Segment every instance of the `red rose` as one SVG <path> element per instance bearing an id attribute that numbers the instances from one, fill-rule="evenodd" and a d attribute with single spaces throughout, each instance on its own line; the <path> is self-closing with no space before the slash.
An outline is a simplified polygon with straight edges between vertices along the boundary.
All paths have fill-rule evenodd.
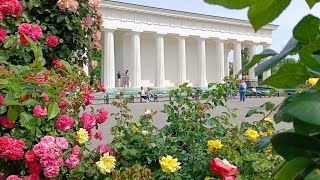
<path id="1" fill-rule="evenodd" d="M 233 180 L 236 178 L 232 176 L 241 173 L 238 170 L 237 166 L 235 166 L 231 164 L 226 160 L 222 160 L 218 158 L 214 158 L 216 159 L 210 161 L 210 165 L 212 169 L 212 173 L 217 174 L 218 174 L 225 180 Z"/>
<path id="2" fill-rule="evenodd" d="M 0 22 L 4 19 L 4 15 L 0 12 Z"/>
<path id="3" fill-rule="evenodd" d="M 0 6 L 0 12 L 4 15 L 8 15 L 8 14 L 18 17 L 22 10 L 22 6 L 20 2 L 17 0 L 2 0 Z"/>
<path id="4" fill-rule="evenodd" d="M 59 40 L 57 36 L 49 36 L 46 38 L 46 42 L 47 46 L 52 47 L 54 47 L 58 45 Z"/>
<path id="5" fill-rule="evenodd" d="M 37 160 L 36 154 L 32 151 L 27 151 L 29 152 L 26 152 L 24 156 L 26 161 L 27 162 L 36 162 Z"/>
<path id="6" fill-rule="evenodd" d="M 30 167 L 30 174 L 38 174 L 36 175 L 40 174 L 40 173 L 42 169 L 42 168 L 41 164 L 35 163 L 33 164 L 31 164 Z"/>

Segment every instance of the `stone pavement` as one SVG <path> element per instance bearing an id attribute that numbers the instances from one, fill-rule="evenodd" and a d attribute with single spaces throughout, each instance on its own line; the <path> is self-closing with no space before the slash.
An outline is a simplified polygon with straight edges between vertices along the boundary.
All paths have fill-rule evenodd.
<path id="1" fill-rule="evenodd" d="M 228 101 L 227 104 L 229 108 L 240 108 L 236 113 L 238 117 L 234 119 L 230 119 L 230 122 L 237 125 L 244 121 L 251 122 L 259 120 L 262 118 L 262 115 L 254 115 L 248 118 L 245 118 L 246 113 L 251 109 L 257 108 L 263 104 L 269 101 L 278 104 L 283 101 L 283 97 L 274 97 L 270 98 L 247 98 L 245 102 L 239 102 L 239 99 L 233 99 Z M 156 110 L 158 113 L 154 117 L 153 121 L 157 127 L 162 127 L 167 124 L 166 120 L 167 118 L 166 114 L 159 112 L 162 110 L 165 103 L 169 103 L 169 101 L 163 101 L 160 98 L 160 102 L 138 103 L 132 103 L 128 105 L 134 118 L 134 121 L 137 121 L 141 115 L 143 115 L 145 110 L 148 109 Z M 110 134 L 110 128 L 114 126 L 116 123 L 113 117 L 109 117 L 109 118 L 104 124 L 100 125 L 99 129 L 103 131 L 104 137 L 103 143 L 109 142 L 113 139 Z M 109 114 L 119 111 L 111 105 L 100 104 L 92 105 L 92 107 L 96 109 L 101 107 L 108 109 Z M 283 123 L 279 123 L 281 124 L 276 125 L 276 129 L 287 129 L 292 127 L 291 124 Z M 220 107 L 212 111 L 212 114 L 219 114 L 225 111 L 225 108 Z M 271 117 L 273 120 L 273 115 Z M 99 142 L 94 142 L 95 144 Z M 90 108 L 87 109 L 90 110 Z"/>

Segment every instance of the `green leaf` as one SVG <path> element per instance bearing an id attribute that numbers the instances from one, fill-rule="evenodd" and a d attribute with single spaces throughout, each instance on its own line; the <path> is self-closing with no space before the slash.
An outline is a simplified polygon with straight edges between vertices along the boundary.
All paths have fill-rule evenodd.
<path id="1" fill-rule="evenodd" d="M 17 100 L 11 99 L 7 99 L 4 101 L 4 105 L 20 105 L 20 104 Z"/>
<path id="2" fill-rule="evenodd" d="M 272 145 L 276 152 L 287 160 L 290 160 L 295 158 L 296 157 L 303 157 L 312 158 L 319 157 L 320 153 L 320 141 L 315 138 L 308 136 L 301 135 L 290 132 L 285 132 L 287 133 L 280 133 L 273 136 L 271 140 Z"/>
<path id="3" fill-rule="evenodd" d="M 34 129 L 36 125 L 36 121 L 34 119 L 33 115 L 30 114 L 26 112 L 22 112 L 20 115 L 20 121 L 19 121 L 21 125 L 27 129 L 32 130 L 30 129 Z"/>
<path id="4" fill-rule="evenodd" d="M 249 117 L 253 115 L 254 114 L 265 114 L 261 111 L 256 110 L 258 109 L 252 109 L 248 111 L 245 117 Z"/>
<path id="5" fill-rule="evenodd" d="M 21 104 L 24 106 L 33 106 L 38 105 L 41 103 L 39 102 L 34 99 L 29 99 L 25 101 Z"/>
<path id="6" fill-rule="evenodd" d="M 319 133 L 320 127 L 320 126 L 315 125 L 299 121 L 294 121 L 293 124 L 295 133 L 305 135 L 311 135 Z"/>
<path id="7" fill-rule="evenodd" d="M 319 31 L 320 25 L 320 19 L 312 15 L 307 15 L 297 24 L 293 31 L 293 34 L 294 38 L 298 40 L 302 43 L 308 44 L 309 43 L 316 41 L 317 38 L 319 34 L 320 30 Z"/>
<path id="8" fill-rule="evenodd" d="M 298 44 L 298 41 L 296 39 L 292 38 L 291 38 L 286 45 L 282 51 L 278 54 L 265 61 L 261 62 L 255 69 L 255 73 L 257 74 L 261 74 L 265 71 L 272 68 L 274 66 L 278 63 L 284 58 L 288 55 L 295 49 Z"/>
<path id="9" fill-rule="evenodd" d="M 259 0 L 252 4 L 248 12 L 248 17 L 251 23 L 256 31 L 260 29 L 262 27 L 273 21 L 275 19 L 284 11 L 289 4 L 290 4 L 291 0 L 269 0 L 265 1 L 263 0 Z"/>
<path id="10" fill-rule="evenodd" d="M 281 169 L 275 175 L 275 179 L 280 180 L 294 180 L 296 176 L 297 176 L 307 168 L 312 162 L 310 159 L 308 159 L 301 157 L 297 157 L 287 162 L 286 163 L 282 165 Z"/>
<path id="11" fill-rule="evenodd" d="M 268 49 L 266 50 L 265 50 L 261 53 L 257 55 L 255 55 L 251 61 L 250 60 L 248 64 L 247 64 L 239 71 L 238 75 L 242 74 L 242 73 L 247 71 L 256 64 L 260 62 L 261 60 L 270 56 L 273 56 L 277 54 L 278 53 L 273 50 L 269 49 Z"/>
<path id="12" fill-rule="evenodd" d="M 17 120 L 18 113 L 16 109 L 15 109 L 11 106 L 10 105 L 8 112 L 7 113 L 9 121 L 9 122 L 13 122 L 13 121 Z"/>
<path id="13" fill-rule="evenodd" d="M 57 116 L 60 112 L 60 110 L 56 102 L 51 103 L 48 107 L 48 115 L 47 113 L 48 120 L 49 120 Z"/>
<path id="14" fill-rule="evenodd" d="M 260 106 L 261 107 L 265 107 L 266 109 L 266 111 L 268 111 L 272 110 L 275 106 L 275 104 L 271 102 L 266 102 L 266 103 Z"/>
<path id="15" fill-rule="evenodd" d="M 311 9 L 316 3 L 320 2 L 320 0 L 306 0 L 306 1 L 310 8 Z"/>
<path id="16" fill-rule="evenodd" d="M 305 83 L 307 79 L 311 77 L 311 75 L 309 72 L 306 67 L 299 63 L 294 63 L 296 64 L 287 64 L 281 67 L 277 72 L 277 73 L 271 76 L 264 81 L 263 84 L 272 86 L 278 88 L 292 88 Z"/>
<path id="17" fill-rule="evenodd" d="M 62 60 L 60 60 L 60 63 L 65 66 L 67 71 L 70 72 L 72 71 L 71 68 L 70 64 L 66 61 Z"/>
<path id="18" fill-rule="evenodd" d="M 275 116 L 275 121 L 278 122 L 282 121 L 287 122 L 298 121 L 298 120 L 306 123 L 315 125 L 319 126 L 320 124 L 320 110 L 319 112 L 320 106 L 320 95 L 319 91 L 314 90 L 310 90 L 310 92 L 304 92 L 299 94 L 295 94 L 290 96 L 283 102 Z"/>
<path id="19" fill-rule="evenodd" d="M 235 0 L 237 1 L 233 0 L 205 0 L 206 3 L 211 4 L 215 4 L 223 6 L 230 9 L 240 9 L 248 7 L 250 5 L 256 1 L 257 0 Z"/>
<path id="20" fill-rule="evenodd" d="M 261 138 L 259 142 L 255 145 L 257 149 L 263 149 L 269 145 L 271 140 L 272 136 L 266 136 L 262 138 L 262 140 Z"/>
<path id="21" fill-rule="evenodd" d="M 313 54 L 312 50 L 305 46 L 299 52 L 300 62 L 312 70 L 316 71 L 320 71 L 320 55 L 317 55 Z"/>

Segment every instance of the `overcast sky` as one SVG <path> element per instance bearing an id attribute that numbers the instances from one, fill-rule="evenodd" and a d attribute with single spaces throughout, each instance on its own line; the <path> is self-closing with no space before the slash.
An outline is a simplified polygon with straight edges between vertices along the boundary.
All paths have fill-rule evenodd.
<path id="1" fill-rule="evenodd" d="M 198 13 L 226 17 L 247 20 L 247 9 L 239 10 L 230 10 L 219 6 L 206 4 L 203 0 L 115 0 L 117 1 L 143 5 L 177 10 Z M 308 6 L 304 0 L 292 0 L 290 6 L 272 23 L 275 24 L 280 25 L 277 30 L 273 34 L 273 45 L 270 47 L 278 52 L 283 48 L 286 43 L 292 36 L 292 31 L 295 25 L 306 15 L 310 13 L 320 18 L 320 2 L 310 10 Z"/>

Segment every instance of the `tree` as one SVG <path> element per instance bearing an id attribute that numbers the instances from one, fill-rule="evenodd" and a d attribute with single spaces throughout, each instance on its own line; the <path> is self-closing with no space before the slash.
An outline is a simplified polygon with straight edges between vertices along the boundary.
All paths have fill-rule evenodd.
<path id="1" fill-rule="evenodd" d="M 248 48 L 244 48 L 244 50 L 243 48 L 241 52 L 242 60 L 242 67 L 244 67 L 249 61 L 249 49 Z M 245 75 L 248 75 L 248 70 L 243 73 L 241 74 Z"/>

